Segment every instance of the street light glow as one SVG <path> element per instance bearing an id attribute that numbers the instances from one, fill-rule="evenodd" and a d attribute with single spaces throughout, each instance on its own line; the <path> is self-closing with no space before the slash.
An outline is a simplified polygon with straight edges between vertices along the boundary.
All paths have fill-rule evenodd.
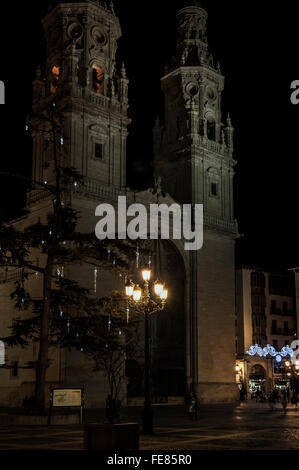
<path id="1" fill-rule="evenodd" d="M 127 298 L 128 297 L 132 297 L 134 292 L 134 284 L 132 282 L 128 282 L 130 283 L 127 283 L 125 287 L 126 291 Z"/>
<path id="2" fill-rule="evenodd" d="M 142 292 L 141 288 L 137 285 L 133 292 L 133 298 L 135 302 L 139 302 L 140 301 L 142 296 Z"/>
<path id="3" fill-rule="evenodd" d="M 165 300 L 163 301 L 167 300 L 168 296 L 168 291 L 167 289 L 163 289 L 163 290 L 160 295 L 161 300 Z"/>
<path id="4" fill-rule="evenodd" d="M 151 270 L 148 268 L 144 268 L 142 272 L 142 276 L 144 281 L 147 282 L 149 282 L 151 277 Z"/>
<path id="5" fill-rule="evenodd" d="M 155 293 L 157 296 L 161 296 L 162 293 L 164 289 L 164 287 L 163 283 L 159 280 L 157 282 L 156 280 L 154 287 Z"/>

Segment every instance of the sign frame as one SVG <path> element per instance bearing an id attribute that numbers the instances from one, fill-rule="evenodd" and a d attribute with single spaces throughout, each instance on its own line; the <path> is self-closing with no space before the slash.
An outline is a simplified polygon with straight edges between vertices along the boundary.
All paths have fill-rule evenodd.
<path id="1" fill-rule="evenodd" d="M 62 408 L 73 408 L 80 409 L 80 423 L 82 426 L 83 422 L 83 413 L 85 396 L 84 395 L 84 387 L 76 387 L 78 388 L 70 387 L 56 387 L 51 389 L 50 394 L 50 408 L 49 421 L 49 425 L 51 425 L 51 421 L 52 413 L 53 408 L 57 409 Z M 80 390 L 81 396 L 80 405 L 69 404 L 55 405 L 55 392 L 64 392 L 62 391 L 69 392 L 79 392 Z"/>

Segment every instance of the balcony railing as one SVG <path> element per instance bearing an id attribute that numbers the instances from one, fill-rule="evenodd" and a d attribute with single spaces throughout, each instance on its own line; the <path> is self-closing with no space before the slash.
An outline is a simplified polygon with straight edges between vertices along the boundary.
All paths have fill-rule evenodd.
<path id="1" fill-rule="evenodd" d="M 272 329 L 271 332 L 272 335 L 276 335 L 292 337 L 295 335 L 296 331 L 291 329 L 287 329 L 275 328 L 277 329 Z"/>
<path id="2" fill-rule="evenodd" d="M 296 316 L 296 313 L 290 310 L 286 311 L 285 311 L 281 309 L 277 308 L 275 309 L 271 309 L 270 314 L 272 315 L 289 316 Z"/>

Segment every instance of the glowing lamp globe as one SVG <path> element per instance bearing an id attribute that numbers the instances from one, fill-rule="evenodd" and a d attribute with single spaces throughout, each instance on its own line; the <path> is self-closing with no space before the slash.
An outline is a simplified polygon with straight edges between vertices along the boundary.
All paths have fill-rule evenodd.
<path id="1" fill-rule="evenodd" d="M 138 302 L 140 301 L 142 296 L 142 292 L 141 288 L 137 285 L 133 292 L 133 297 L 134 301 Z"/>
<path id="2" fill-rule="evenodd" d="M 131 283 L 127 283 L 125 287 L 127 297 L 132 297 L 134 292 L 134 285 L 130 282 Z"/>
<path id="3" fill-rule="evenodd" d="M 142 271 L 142 276 L 144 281 L 146 282 L 150 281 L 151 275 L 151 270 L 148 268 L 144 268 Z"/>
<path id="4" fill-rule="evenodd" d="M 154 289 L 155 293 L 157 296 L 161 296 L 162 293 L 164 289 L 164 286 L 162 282 L 158 280 L 158 281 L 155 282 Z"/>
<path id="5" fill-rule="evenodd" d="M 163 289 L 162 293 L 160 295 L 161 300 L 166 301 L 168 296 L 168 291 L 167 289 Z"/>

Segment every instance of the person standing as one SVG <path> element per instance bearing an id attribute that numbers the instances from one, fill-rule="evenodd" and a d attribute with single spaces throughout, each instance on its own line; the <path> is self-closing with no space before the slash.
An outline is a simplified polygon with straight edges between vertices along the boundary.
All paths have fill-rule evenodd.
<path id="1" fill-rule="evenodd" d="M 268 399 L 271 411 L 274 411 L 275 409 L 275 407 L 276 399 L 274 390 L 273 389 L 269 396 L 269 399 Z"/>
<path id="2" fill-rule="evenodd" d="M 198 419 L 199 407 L 199 405 L 197 397 L 195 393 L 193 392 L 190 393 L 189 408 L 188 406 L 189 417 L 191 420 L 195 420 Z"/>
<path id="3" fill-rule="evenodd" d="M 283 390 L 282 397 L 281 401 L 284 412 L 285 415 L 287 412 L 287 406 L 288 402 L 287 397 L 287 393 L 288 392 L 284 391 Z"/>
<path id="4" fill-rule="evenodd" d="M 296 410 L 298 406 L 298 399 L 297 392 L 294 388 L 293 393 L 292 402 L 295 406 Z"/>

